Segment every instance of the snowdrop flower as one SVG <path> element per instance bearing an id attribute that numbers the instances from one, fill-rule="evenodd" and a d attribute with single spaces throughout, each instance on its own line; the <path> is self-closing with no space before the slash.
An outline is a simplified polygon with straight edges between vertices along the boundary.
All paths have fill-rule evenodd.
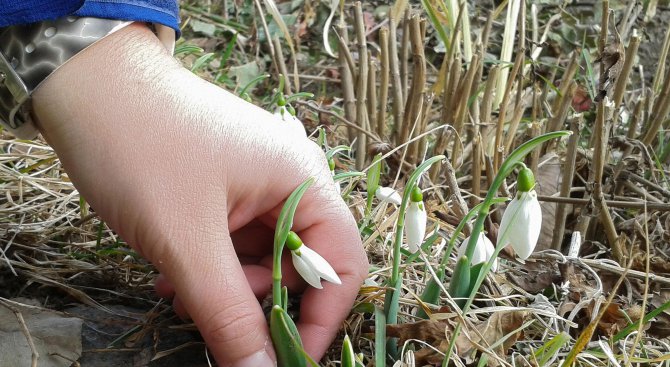
<path id="1" fill-rule="evenodd" d="M 470 265 L 475 265 L 486 262 L 491 258 L 495 250 L 494 246 L 490 240 L 482 233 L 480 233 L 479 238 L 476 244 L 475 250 L 471 259 L 470 260 Z M 464 257 L 470 237 L 467 237 L 462 243 L 457 253 L 457 258 Z M 491 270 L 495 272 L 498 267 L 498 259 L 496 258 L 492 266 Z"/>
<path id="2" fill-rule="evenodd" d="M 278 119 L 285 123 L 294 131 L 306 137 L 307 135 L 303 123 L 295 116 L 295 112 L 291 106 L 286 105 L 284 106 L 279 106 L 274 114 Z"/>
<path id="3" fill-rule="evenodd" d="M 383 202 L 387 202 L 392 203 L 396 205 L 401 205 L 401 197 L 397 191 L 390 187 L 384 187 L 380 186 L 375 190 L 375 195 L 377 199 Z"/>
<path id="4" fill-rule="evenodd" d="M 322 289 L 321 278 L 335 284 L 341 284 L 341 281 L 335 271 L 325 259 L 317 253 L 305 245 L 295 232 L 290 231 L 285 245 L 291 250 L 292 262 L 297 271 L 309 285 L 318 289 Z"/>
<path id="5" fill-rule="evenodd" d="M 405 221 L 404 223 L 406 230 L 407 243 L 410 251 L 413 253 L 417 252 L 424 239 L 427 222 L 427 215 L 423 201 L 423 196 L 419 188 L 416 186 L 410 195 L 410 200 L 405 217 Z"/>
<path id="6" fill-rule="evenodd" d="M 514 198 L 509 204 L 503 215 L 498 233 L 498 237 L 497 241 L 499 246 L 511 244 L 517 255 L 523 260 L 527 259 L 532 253 L 538 241 L 542 223 L 542 216 L 540 204 L 537 199 L 537 195 L 534 189 L 535 182 L 532 170 L 524 166 L 519 175 L 517 185 L 518 190 Z"/>

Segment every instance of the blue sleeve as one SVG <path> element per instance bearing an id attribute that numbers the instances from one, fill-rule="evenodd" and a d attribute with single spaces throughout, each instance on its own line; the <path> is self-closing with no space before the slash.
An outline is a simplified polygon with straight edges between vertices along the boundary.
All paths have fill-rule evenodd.
<path id="1" fill-rule="evenodd" d="M 62 1 L 42 0 L 0 0 L 0 27 L 4 27 L 16 24 L 20 24 L 31 23 L 48 19 L 53 19 L 74 13 L 78 9 L 84 4 L 84 0 L 66 0 Z"/>
<path id="2" fill-rule="evenodd" d="M 0 0 L 0 27 L 17 24 L 31 23 L 48 19 L 53 19 L 69 15 L 74 15 L 84 17 L 93 17 L 146 22 L 162 24 L 172 28 L 177 32 L 177 38 L 179 34 L 179 23 L 178 4 L 177 0 L 63 0 L 59 1 L 45 0 Z"/>

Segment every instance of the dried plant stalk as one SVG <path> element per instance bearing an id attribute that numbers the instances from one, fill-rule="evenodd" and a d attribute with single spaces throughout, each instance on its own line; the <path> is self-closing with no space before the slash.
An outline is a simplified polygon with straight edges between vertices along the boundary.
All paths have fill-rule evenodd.
<path id="1" fill-rule="evenodd" d="M 472 158 L 472 195 L 470 199 L 470 205 L 473 207 L 480 202 L 479 198 L 481 194 L 481 181 L 482 159 L 481 136 L 477 130 L 474 136 L 472 144 L 472 152 L 471 150 Z"/>
<path id="2" fill-rule="evenodd" d="M 540 114 L 540 101 L 538 91 L 539 87 L 537 81 L 533 86 L 533 101 L 531 113 L 531 117 L 530 138 L 538 137 L 542 132 L 542 128 L 540 122 L 538 121 L 538 117 Z M 530 162 L 529 166 L 533 172 L 538 172 L 538 168 L 541 149 L 534 149 L 530 155 Z"/>
<path id="3" fill-rule="evenodd" d="M 506 137 L 504 148 L 504 152 L 510 152 L 516 137 L 518 128 L 521 120 L 525 111 L 525 109 L 521 99 L 522 88 L 520 86 L 517 91 L 518 96 L 517 98 L 517 102 L 515 106 L 514 113 L 511 121 L 510 122 Z M 519 85 L 521 86 L 522 82 L 520 80 Z"/>
<path id="4" fill-rule="evenodd" d="M 568 83 L 568 87 L 562 99 L 562 102 L 557 111 L 555 112 L 553 117 L 551 118 L 547 127 L 547 132 L 550 132 L 559 130 L 566 119 L 570 108 L 572 103 L 572 100 L 577 89 L 577 83 L 574 79 Z"/>
<path id="5" fill-rule="evenodd" d="M 350 58 L 347 45 L 348 41 L 348 33 L 346 28 L 342 23 L 337 26 L 338 32 L 338 40 L 339 44 L 338 51 L 339 65 L 341 85 L 343 96 L 343 102 L 345 118 L 349 121 L 355 121 L 356 117 L 356 111 L 354 85 L 353 70 L 347 59 L 347 54 Z M 354 141 L 356 136 L 356 132 L 353 128 L 349 127 L 347 128 L 349 141 Z"/>
<path id="6" fill-rule="evenodd" d="M 567 153 L 565 161 L 565 165 L 562 171 L 562 178 L 560 192 L 560 197 L 569 197 L 572 186 L 572 179 L 574 175 L 575 166 L 579 140 L 579 132 L 583 123 L 583 116 L 580 114 L 570 119 L 570 130 L 574 133 L 568 138 Z M 565 231 L 565 225 L 567 217 L 567 203 L 557 203 L 551 248 L 560 252 Z"/>
<path id="7" fill-rule="evenodd" d="M 499 71 L 499 65 L 494 65 L 489 71 L 481 103 L 480 105 L 481 109 L 480 115 L 481 121 L 485 124 L 491 124 L 491 118 L 493 98 L 494 89 L 496 84 L 497 79 L 497 75 Z M 486 134 L 484 133 L 481 135 L 486 136 Z"/>
<path id="8" fill-rule="evenodd" d="M 570 60 L 561 80 L 560 84 L 559 95 L 556 96 L 552 105 L 552 112 L 554 116 L 558 115 L 561 108 L 566 95 L 567 94 L 576 73 L 579 63 L 578 61 L 580 53 L 576 51 L 573 51 Z"/>
<path id="9" fill-rule="evenodd" d="M 396 34 L 397 24 L 397 20 L 393 17 L 391 12 L 389 19 L 389 52 L 390 68 L 391 82 L 393 95 L 392 108 L 394 120 L 393 128 L 391 134 L 395 137 L 401 124 L 402 119 L 404 112 L 404 93 L 402 86 L 400 75 L 399 61 L 397 45 L 397 38 Z"/>
<path id="10" fill-rule="evenodd" d="M 287 67 L 285 61 L 282 46 L 281 48 L 281 43 L 278 36 L 275 36 L 272 41 L 276 54 L 277 65 L 280 72 L 284 77 L 284 92 L 287 96 L 292 94 L 290 81 L 288 77 L 289 76 Z"/>
<path id="11" fill-rule="evenodd" d="M 356 84 L 356 123 L 363 129 L 369 130 L 367 122 L 367 116 L 368 116 L 366 103 L 367 93 L 368 55 L 362 6 L 360 2 L 356 2 L 354 8 L 354 27 L 356 35 L 359 57 L 359 65 Z M 361 171 L 364 167 L 366 158 L 367 138 L 365 134 L 359 133 L 357 137 L 356 168 Z"/>
<path id="12" fill-rule="evenodd" d="M 408 98 L 409 78 L 409 55 L 411 46 L 410 41 L 410 19 L 409 10 L 406 10 L 403 21 L 402 26 L 402 39 L 400 45 L 400 73 L 402 85 L 403 96 L 408 96 L 402 103 L 406 103 Z M 406 141 L 401 141 L 398 143 L 403 143 Z"/>
<path id="13" fill-rule="evenodd" d="M 662 89 L 660 84 L 665 78 L 665 62 L 670 51 L 670 27 L 667 28 L 662 50 L 657 63 L 657 69 L 653 79 L 652 90 L 655 93 L 659 92 Z"/>
<path id="14" fill-rule="evenodd" d="M 433 103 L 434 99 L 434 93 L 424 93 L 423 98 L 423 106 L 421 110 L 420 117 L 419 125 L 417 127 L 417 131 L 426 132 L 429 118 L 430 116 L 429 112 Z M 425 137 L 420 138 L 416 144 L 413 145 L 417 147 L 414 152 L 416 158 L 415 162 L 418 166 L 424 158 L 427 151 L 427 136 L 423 136 Z M 413 136 L 417 136 L 416 132 Z"/>
<path id="15" fill-rule="evenodd" d="M 380 70 L 380 77 L 379 100 L 381 104 L 377 112 L 377 135 L 383 140 L 385 135 L 387 108 L 388 93 L 389 85 L 390 60 L 389 55 L 389 31 L 387 27 L 382 27 L 379 32 L 380 56 L 381 69 Z"/>
<path id="16" fill-rule="evenodd" d="M 634 29 L 633 35 L 631 38 L 629 45 L 626 51 L 625 61 L 622 70 L 615 87 L 613 98 L 615 108 L 619 106 L 622 103 L 625 90 L 634 62 L 640 42 L 640 38 Z M 614 114 L 614 125 L 615 125 L 620 114 Z"/>
<path id="17" fill-rule="evenodd" d="M 525 50 L 518 50 L 517 53 L 512 71 L 506 78 L 508 77 L 506 86 L 502 98 L 502 102 L 500 105 L 500 110 L 496 130 L 494 153 L 494 167 L 496 171 L 499 168 L 502 161 L 502 138 L 505 122 L 506 121 L 507 107 L 509 103 L 510 95 L 516 80 L 516 77 L 525 58 L 524 54 Z M 503 70 L 500 72 L 505 72 L 508 70 Z M 500 87 L 495 89 L 500 90 Z"/>
<path id="18" fill-rule="evenodd" d="M 645 145 L 650 145 L 655 138 L 663 122 L 670 111 L 670 73 L 666 78 L 661 95 L 656 100 L 650 116 L 651 117 L 645 134 L 641 141 Z"/>
<path id="19" fill-rule="evenodd" d="M 368 52 L 368 102 L 367 108 L 368 114 L 368 118 L 370 129 L 374 132 L 378 131 L 377 119 L 377 115 L 376 111 L 378 110 L 377 93 L 377 76 L 376 78 L 377 70 L 377 65 L 372 56 L 370 52 Z"/>
<path id="20" fill-rule="evenodd" d="M 461 88 L 459 99 L 458 97 L 457 113 L 454 126 L 458 136 L 463 137 L 464 135 L 464 126 L 467 118 L 468 104 L 474 79 L 479 69 L 480 55 L 476 53 L 473 57 L 465 77 L 462 90 Z M 452 151 L 452 161 L 455 166 L 458 166 L 457 162 L 459 162 L 461 152 L 460 150 L 461 144 L 455 144 Z"/>
<path id="21" fill-rule="evenodd" d="M 424 52 L 423 36 L 421 30 L 420 18 L 416 15 L 409 19 L 408 26 L 410 33 L 410 44 L 412 49 L 413 63 L 413 73 L 412 84 L 408 94 L 403 122 L 401 129 L 400 142 L 407 142 L 410 138 L 410 131 L 414 129 L 413 137 L 422 133 L 418 128 L 422 120 L 422 115 L 424 99 L 424 89 L 426 81 L 426 68 Z M 412 143 L 408 149 L 408 159 L 411 164 L 416 163 L 418 143 Z"/>

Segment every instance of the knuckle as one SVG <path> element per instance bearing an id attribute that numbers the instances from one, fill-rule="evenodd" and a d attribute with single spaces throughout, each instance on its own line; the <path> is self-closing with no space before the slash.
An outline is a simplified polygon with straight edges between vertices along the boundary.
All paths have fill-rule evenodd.
<path id="1" fill-rule="evenodd" d="M 264 320 L 259 320 L 253 308 L 248 306 L 243 301 L 223 308 L 211 316 L 205 323 L 205 339 L 212 343 L 214 343 L 230 353 L 237 353 L 244 354 L 245 351 L 254 351 L 253 347 L 261 348 L 264 343 L 262 325 L 264 325 Z"/>

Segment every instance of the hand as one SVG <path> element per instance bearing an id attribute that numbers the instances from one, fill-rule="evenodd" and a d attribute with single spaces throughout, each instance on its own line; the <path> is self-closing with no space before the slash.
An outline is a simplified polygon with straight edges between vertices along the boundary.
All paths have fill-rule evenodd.
<path id="1" fill-rule="evenodd" d="M 367 273 L 367 262 L 355 223 L 349 211 L 336 192 L 323 154 L 315 144 L 283 127 L 270 114 L 202 80 L 179 66 L 166 52 L 146 27 L 135 23 L 92 46 L 55 72 L 33 96 L 34 114 L 46 139 L 54 147 L 73 182 L 99 215 L 134 248 L 154 264 L 167 280 L 156 283 L 160 295 L 175 295 L 175 309 L 193 319 L 219 364 L 237 366 L 265 366 L 275 363 L 266 320 L 256 298 L 266 296 L 271 284 L 272 233 L 281 206 L 292 190 L 309 177 L 317 179 L 299 204 L 293 228 L 307 244 L 329 261 L 342 280 L 341 286 L 325 283 L 323 290 L 305 289 L 298 326 L 307 352 L 317 360 L 323 355 L 349 311 L 360 284 Z M 306 284 L 296 275 L 289 260 L 283 262 L 284 280 L 292 292 L 304 290 Z"/>

